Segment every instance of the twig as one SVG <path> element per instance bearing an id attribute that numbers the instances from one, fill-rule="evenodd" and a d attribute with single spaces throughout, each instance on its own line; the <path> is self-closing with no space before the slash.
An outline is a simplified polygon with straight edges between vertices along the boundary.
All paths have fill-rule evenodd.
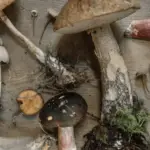
<path id="1" fill-rule="evenodd" d="M 98 122 L 102 121 L 100 120 L 102 119 L 98 117 L 91 113 L 87 112 L 87 115 L 91 117 L 97 121 Z"/>

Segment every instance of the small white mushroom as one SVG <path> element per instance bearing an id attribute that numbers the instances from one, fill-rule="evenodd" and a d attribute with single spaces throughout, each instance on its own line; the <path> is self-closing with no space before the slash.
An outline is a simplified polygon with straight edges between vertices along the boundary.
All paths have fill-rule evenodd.
<path id="1" fill-rule="evenodd" d="M 9 56 L 7 51 L 5 47 L 1 45 L 0 46 L 0 98 L 1 96 L 1 89 L 2 83 L 2 79 L 1 74 L 2 76 L 1 69 L 1 64 L 4 63 L 8 64 L 9 62 Z M 3 44 L 3 42 L 1 38 L 0 40 L 0 44 Z"/>

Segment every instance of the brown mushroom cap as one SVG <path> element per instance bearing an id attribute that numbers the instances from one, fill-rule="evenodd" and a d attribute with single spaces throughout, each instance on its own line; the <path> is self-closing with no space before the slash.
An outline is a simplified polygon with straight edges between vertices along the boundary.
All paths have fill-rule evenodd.
<path id="1" fill-rule="evenodd" d="M 22 112 L 26 115 L 33 115 L 39 112 L 42 107 L 43 107 L 44 103 L 44 102 L 40 94 L 39 95 L 36 91 L 30 90 L 25 90 L 23 91 L 19 94 L 19 95 L 17 99 L 17 101 L 20 105 L 20 108 Z"/>
<path id="2" fill-rule="evenodd" d="M 0 11 L 1 11 L 7 7 L 8 6 L 16 0 L 0 0 Z"/>
<path id="3" fill-rule="evenodd" d="M 69 0 L 66 4 L 62 9 L 60 13 L 56 19 L 54 26 L 54 31 L 65 34 L 75 33 L 98 27 L 104 24 L 108 24 L 123 18 L 131 14 L 141 7 L 140 6 L 137 0 Z"/>

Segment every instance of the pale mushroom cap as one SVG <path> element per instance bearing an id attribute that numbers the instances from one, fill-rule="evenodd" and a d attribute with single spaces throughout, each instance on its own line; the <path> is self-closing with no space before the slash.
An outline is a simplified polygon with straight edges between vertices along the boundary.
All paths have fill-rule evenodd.
<path id="1" fill-rule="evenodd" d="M 9 63 L 9 56 L 7 51 L 5 47 L 1 46 L 0 47 L 0 62 L 7 63 Z"/>
<path id="2" fill-rule="evenodd" d="M 138 1 L 139 0 L 68 0 L 68 3 L 64 6 L 56 19 L 54 26 L 54 31 L 65 34 L 75 33 L 95 28 L 101 26 L 105 24 L 109 24 L 125 17 L 131 14 L 141 7 Z"/>
<path id="3" fill-rule="evenodd" d="M 21 103 L 20 106 L 20 110 L 26 115 L 34 115 L 39 112 L 42 107 L 43 107 L 44 103 L 44 101 L 40 94 L 39 95 L 36 91 L 32 90 L 25 90 L 21 92 L 17 98 L 17 102 Z"/>
<path id="4" fill-rule="evenodd" d="M 0 9 L 1 11 L 7 7 L 8 6 L 16 0 L 0 0 Z"/>

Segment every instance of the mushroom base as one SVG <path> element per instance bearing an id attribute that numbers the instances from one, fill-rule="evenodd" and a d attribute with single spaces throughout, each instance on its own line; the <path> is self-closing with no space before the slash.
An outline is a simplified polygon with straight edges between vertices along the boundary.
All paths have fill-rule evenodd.
<path id="1" fill-rule="evenodd" d="M 109 126 L 104 128 L 104 127 L 97 126 L 93 128 L 93 130 L 84 136 L 87 139 L 85 144 L 82 149 L 83 150 L 147 150 L 149 149 L 149 145 L 147 141 L 146 142 L 145 137 L 139 134 L 133 134 L 132 138 L 130 138 L 129 134 L 128 134 L 125 132 L 114 127 Z M 101 130 L 107 131 L 107 133 L 99 134 L 100 130 L 103 131 Z M 106 142 L 106 137 L 108 138 Z"/>
<path id="2" fill-rule="evenodd" d="M 149 150 L 150 146 L 150 138 L 149 134 L 147 130 L 147 122 L 148 124 L 150 114 L 148 112 L 145 108 L 143 103 L 143 99 L 139 100 L 137 96 L 133 97 L 134 107 L 127 109 L 118 110 L 114 116 L 108 121 L 105 121 L 104 123 L 97 126 L 93 128 L 93 130 L 84 136 L 87 139 L 84 146 L 82 150 Z"/>

